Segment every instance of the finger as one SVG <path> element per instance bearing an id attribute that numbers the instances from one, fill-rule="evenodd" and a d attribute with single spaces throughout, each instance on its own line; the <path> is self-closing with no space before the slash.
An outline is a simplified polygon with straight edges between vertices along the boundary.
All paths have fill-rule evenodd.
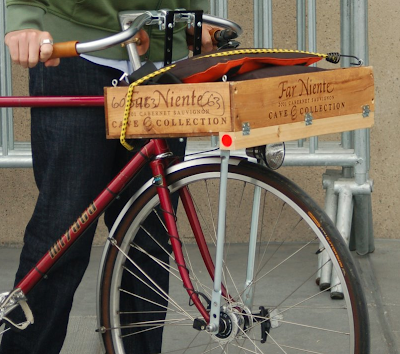
<path id="1" fill-rule="evenodd" d="M 25 68 L 28 68 L 29 48 L 29 35 L 26 33 L 21 33 L 18 38 L 18 53 L 19 51 L 18 60 L 18 64 Z"/>
<path id="2" fill-rule="evenodd" d="M 42 32 L 38 30 L 29 29 L 27 30 L 23 30 L 15 31 L 8 33 L 5 37 L 5 42 L 9 48 L 11 58 L 13 62 L 20 65 L 25 68 L 32 67 L 38 63 L 40 54 L 39 49 L 40 35 L 43 33 L 47 36 L 49 36 L 48 32 Z"/>
<path id="3" fill-rule="evenodd" d="M 213 28 L 212 27 L 208 25 L 203 25 L 202 29 L 201 42 L 201 51 L 203 52 L 207 52 L 211 50 L 212 50 L 212 42 L 209 31 Z M 192 51 L 193 51 L 194 47 L 194 27 L 192 26 L 189 28 L 187 28 L 187 41 L 188 49 Z"/>
<path id="4" fill-rule="evenodd" d="M 53 51 L 53 46 L 49 44 L 44 44 L 42 45 L 41 45 L 39 50 L 40 54 L 40 61 L 42 62 L 46 62 L 50 58 Z"/>
<path id="5" fill-rule="evenodd" d="M 27 67 L 31 68 L 37 65 L 39 61 L 39 44 L 36 36 L 32 36 L 34 37 L 30 39 L 28 44 L 27 45 L 28 50 Z"/>
<path id="6" fill-rule="evenodd" d="M 47 32 L 43 32 L 40 37 L 39 47 L 40 57 L 40 61 L 43 62 L 47 62 L 50 58 L 53 51 L 53 39 L 49 33 Z"/>
<path id="7" fill-rule="evenodd" d="M 9 34 L 7 34 L 5 38 L 5 44 L 8 46 L 11 59 L 13 63 L 18 64 L 19 64 L 19 46 L 18 42 L 15 37 Z"/>
<path id="8" fill-rule="evenodd" d="M 210 29 L 209 26 L 204 26 L 202 30 L 202 50 L 203 52 L 207 52 L 212 51 L 214 46 L 212 40 L 210 33 Z"/>
<path id="9" fill-rule="evenodd" d="M 55 59 L 50 59 L 45 62 L 44 65 L 47 67 L 54 67 L 59 65 L 60 63 L 60 59 L 58 58 L 53 58 Z"/>

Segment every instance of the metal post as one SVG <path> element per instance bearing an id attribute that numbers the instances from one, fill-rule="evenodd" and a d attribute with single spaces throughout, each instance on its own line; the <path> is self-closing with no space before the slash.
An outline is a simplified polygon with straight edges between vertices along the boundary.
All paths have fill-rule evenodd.
<path id="1" fill-rule="evenodd" d="M 355 199 L 355 204 L 353 220 L 353 235 L 351 244 L 355 246 L 356 251 L 360 254 L 366 254 L 374 250 L 372 214 L 372 202 L 371 193 L 364 195 L 358 195 Z M 351 6 L 352 18 L 352 42 L 353 52 L 352 54 L 362 59 L 365 65 L 369 65 L 368 30 L 368 0 L 352 0 Z M 357 184 L 361 185 L 369 182 L 370 156 L 370 130 L 367 129 L 355 131 L 355 152 L 362 159 L 363 163 L 356 165 L 354 169 L 354 177 Z"/>
<path id="2" fill-rule="evenodd" d="M 253 30 L 254 34 L 253 40 L 253 44 L 255 48 L 259 48 L 261 45 L 259 44 L 263 41 L 259 38 L 262 38 L 262 20 L 260 19 L 260 15 L 259 13 L 261 1 L 259 0 L 254 0 L 253 3 Z"/>
<path id="3" fill-rule="evenodd" d="M 272 0 L 254 0 L 254 48 L 273 48 L 273 37 L 272 4 Z"/>
<path id="4" fill-rule="evenodd" d="M 352 26 L 351 15 L 351 0 L 341 0 L 341 4 L 340 8 L 341 14 L 341 53 L 346 54 L 351 54 L 351 37 L 352 29 L 351 31 Z M 341 67 L 350 67 L 350 58 L 345 57 L 341 59 Z"/>
<path id="5" fill-rule="evenodd" d="M 224 18 L 228 18 L 228 11 L 227 0 L 221 0 L 223 1 L 217 0 L 210 0 L 210 11 L 212 15 Z"/>
<path id="6" fill-rule="evenodd" d="M 365 65 L 368 65 L 369 60 L 368 57 L 368 36 L 367 13 L 367 0 L 353 0 L 352 5 L 352 13 L 353 19 L 352 23 L 353 27 L 352 33 L 353 43 L 352 42 L 353 50 L 353 54 L 363 60 Z M 365 183 L 368 177 L 369 161 L 369 148 L 368 144 L 369 140 L 369 130 L 363 129 L 355 132 L 355 153 L 362 158 L 364 162 L 355 167 L 355 178 L 357 183 L 361 184 Z"/>
<path id="7" fill-rule="evenodd" d="M 305 51 L 306 49 L 306 23 L 305 18 L 306 20 L 306 5 L 305 0 L 297 0 L 297 49 L 300 50 Z"/>
<path id="8" fill-rule="evenodd" d="M 353 29 L 353 44 L 353 54 L 364 60 L 364 65 L 369 65 L 369 59 L 368 36 L 368 0 L 352 0 L 352 15 L 353 19 L 352 23 Z"/>
<path id="9" fill-rule="evenodd" d="M 316 21 L 316 0 L 308 0 L 308 5 L 307 9 L 308 13 L 308 47 L 310 52 L 317 52 L 317 44 Z M 314 154 L 318 147 L 318 137 L 311 137 L 309 140 L 309 145 L 310 153 Z M 312 66 L 316 66 L 314 63 Z"/>
<path id="10" fill-rule="evenodd" d="M 6 96 L 11 95 L 12 90 L 11 83 L 11 65 L 9 57 L 8 52 L 4 45 L 5 28 L 6 24 L 5 7 L 5 2 L 3 1 L 0 7 L 0 17 L 2 24 L 0 27 L 0 42 L 1 48 L 5 49 L 0 51 L 0 75 L 2 79 L 0 82 L 0 96 Z M 1 135 L 0 140 L 2 148 L 2 155 L 6 157 L 9 153 L 9 150 L 14 150 L 14 144 L 13 135 L 14 137 L 13 124 L 12 109 L 8 108 L 1 108 L 0 113 L 0 123 Z"/>
<path id="11" fill-rule="evenodd" d="M 351 54 L 351 32 L 352 25 L 351 16 L 351 5 L 350 0 L 341 0 L 341 4 L 340 8 L 341 14 L 341 53 L 346 54 Z M 349 149 L 354 147 L 354 132 L 343 132 L 342 135 L 342 144 L 345 149 Z M 343 177 L 349 178 L 353 177 L 353 168 L 343 168 Z M 341 60 L 341 67 L 350 67 L 350 58 L 344 56 Z"/>
<path id="12" fill-rule="evenodd" d="M 222 1 L 216 0 L 210 0 L 210 13 L 215 16 L 221 17 L 227 19 L 228 17 L 228 9 L 227 0 Z M 211 145 L 213 148 L 218 147 L 219 143 L 219 139 L 218 136 L 211 136 Z"/>
<path id="13" fill-rule="evenodd" d="M 306 4 L 305 0 L 297 0 L 296 16 L 297 20 L 297 49 L 303 51 L 307 50 L 306 49 Z M 305 139 L 300 139 L 297 141 L 298 147 L 303 147 L 304 145 Z"/>
<path id="14" fill-rule="evenodd" d="M 340 177 L 341 179 L 341 174 L 339 170 L 327 170 L 323 177 L 323 187 L 326 191 L 325 200 L 325 211 L 335 225 L 337 218 L 338 200 L 338 196 L 335 192 L 334 188 L 334 184 Z M 329 288 L 331 280 L 332 268 L 332 262 L 330 262 L 330 257 L 324 249 L 318 256 L 318 269 L 317 278 L 321 291 Z"/>
<path id="15" fill-rule="evenodd" d="M 307 6 L 308 14 L 308 43 L 309 51 L 314 52 L 316 52 L 317 48 L 316 26 L 316 0 L 308 0 L 308 8 Z"/>
<path id="16" fill-rule="evenodd" d="M 336 225 L 339 231 L 347 244 L 349 244 L 352 220 L 353 208 L 353 194 L 351 188 L 345 185 L 339 193 L 338 199 L 338 203 L 337 220 Z M 335 270 L 333 268 L 332 272 L 331 285 L 331 297 L 336 298 L 334 297 L 342 298 L 342 287 L 339 279 Z"/>

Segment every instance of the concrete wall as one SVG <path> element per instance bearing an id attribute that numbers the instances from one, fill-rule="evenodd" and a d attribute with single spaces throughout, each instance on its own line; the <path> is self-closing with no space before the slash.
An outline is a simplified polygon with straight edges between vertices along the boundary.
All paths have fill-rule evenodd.
<path id="1" fill-rule="evenodd" d="M 400 95 L 400 39 L 397 28 L 400 21 L 400 11 L 397 0 L 373 0 L 369 5 L 370 65 L 374 66 L 376 91 L 376 125 L 371 131 L 371 177 L 375 183 L 373 198 L 374 232 L 376 238 L 400 238 L 397 230 L 400 230 L 399 205 L 400 193 L 396 175 L 400 172 L 397 154 L 400 150 L 399 127 L 400 104 L 398 96 Z M 18 244 L 22 242 L 23 232 L 33 210 L 37 193 L 31 169 L 0 169 L 0 184 L 2 188 L 2 194 L 0 198 L 0 244 Z M 340 21 L 340 1 L 319 1 L 317 2 L 318 36 L 318 52 L 339 51 Z M 274 1 L 274 47 L 283 48 L 295 48 L 296 38 L 296 18 L 295 13 L 296 1 Z M 324 168 L 281 168 L 282 173 L 286 174 L 323 205 L 323 191 L 321 185 L 321 178 Z M 252 2 L 233 0 L 229 2 L 229 17 L 243 26 L 245 34 L 242 38 L 242 47 L 251 47 L 253 42 L 252 29 Z M 29 141 L 29 120 L 27 110 L 19 109 L 15 111 L 15 128 L 17 141 Z M 27 74 L 25 70 L 14 68 L 14 95 L 27 95 Z M 96 243 L 101 243 L 104 239 L 105 229 L 101 226 Z"/>

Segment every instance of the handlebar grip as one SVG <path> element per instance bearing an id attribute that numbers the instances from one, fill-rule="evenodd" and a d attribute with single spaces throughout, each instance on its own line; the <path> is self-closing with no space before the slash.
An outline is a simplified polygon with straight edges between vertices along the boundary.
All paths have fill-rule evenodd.
<path id="1" fill-rule="evenodd" d="M 79 41 L 67 41 L 69 42 L 65 42 L 55 43 L 53 46 L 53 51 L 51 56 L 52 60 L 54 58 L 62 58 L 79 56 L 79 54 L 76 49 L 76 45 Z"/>
<path id="2" fill-rule="evenodd" d="M 238 37 L 238 33 L 230 29 L 223 29 L 218 31 L 215 31 L 213 38 L 219 44 L 227 43 L 228 42 Z"/>
<path id="3" fill-rule="evenodd" d="M 214 27 L 209 30 L 209 32 L 213 45 L 216 46 L 222 45 L 226 43 L 230 40 L 238 37 L 238 35 L 235 31 Z M 187 36 L 187 41 L 188 45 L 193 45 L 193 36 Z"/>

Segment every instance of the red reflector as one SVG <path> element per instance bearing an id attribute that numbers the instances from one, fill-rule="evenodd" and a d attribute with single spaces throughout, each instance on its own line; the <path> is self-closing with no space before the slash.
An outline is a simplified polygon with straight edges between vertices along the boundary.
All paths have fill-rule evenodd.
<path id="1" fill-rule="evenodd" d="M 232 137 L 229 135 L 223 135 L 221 139 L 222 144 L 227 147 L 230 147 L 232 144 Z"/>

